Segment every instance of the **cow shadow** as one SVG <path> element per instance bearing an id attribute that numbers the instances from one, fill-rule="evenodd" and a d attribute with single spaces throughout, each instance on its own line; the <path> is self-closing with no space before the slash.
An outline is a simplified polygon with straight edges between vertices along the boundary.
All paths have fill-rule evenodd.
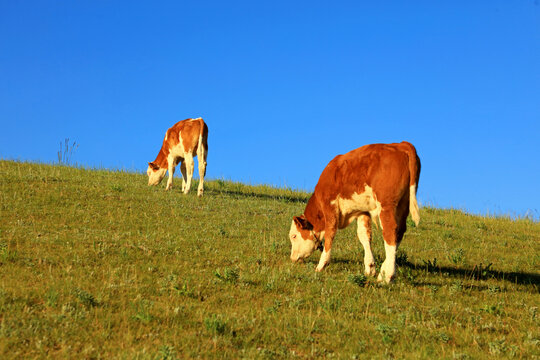
<path id="1" fill-rule="evenodd" d="M 408 269 L 424 272 L 431 274 L 443 276 L 447 276 L 464 280 L 475 281 L 494 279 L 498 281 L 503 281 L 518 285 L 526 286 L 531 285 L 536 288 L 536 292 L 540 292 L 540 274 L 536 273 L 505 271 L 498 270 L 493 268 L 491 263 L 486 265 L 482 264 L 476 265 L 472 267 L 461 267 L 441 266 L 430 261 L 421 263 L 413 262 L 397 258 L 396 262 L 397 268 Z M 357 259 L 343 258 L 335 258 L 330 262 L 334 263 L 346 265 L 358 264 L 359 266 L 363 266 L 363 262 Z M 426 283 L 421 283 L 424 285 L 430 285 Z M 484 286 L 487 290 L 489 286 Z M 478 285 L 480 289 L 482 286 Z"/>
<path id="2" fill-rule="evenodd" d="M 537 288 L 537 292 L 540 288 L 540 274 L 535 273 L 507 271 L 498 270 L 493 268 L 491 263 L 486 265 L 482 264 L 476 265 L 472 267 L 459 267 L 441 266 L 430 262 L 414 263 L 407 260 L 406 261 L 398 262 L 398 266 L 426 272 L 432 274 L 442 275 L 469 280 L 477 280 L 475 281 L 494 279 L 498 281 L 504 281 L 519 285 L 532 285 Z"/>

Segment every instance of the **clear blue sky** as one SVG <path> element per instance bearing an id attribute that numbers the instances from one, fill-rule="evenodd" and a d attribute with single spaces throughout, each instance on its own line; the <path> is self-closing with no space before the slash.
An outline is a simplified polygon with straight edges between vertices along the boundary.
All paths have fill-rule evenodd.
<path id="1" fill-rule="evenodd" d="M 415 145 L 423 163 L 418 197 L 422 204 L 460 208 L 472 212 L 539 216 L 540 204 L 540 5 L 538 0 L 488 0 L 480 1 L 142 1 L 0 1 L 0 158 L 47 162 L 56 162 L 60 141 L 67 137 L 79 144 L 72 159 L 80 165 L 143 171 L 156 156 L 167 128 L 185 118 L 202 116 L 210 126 L 208 176 L 257 184 L 264 183 L 312 191 L 324 166 L 335 156 L 368 143 L 410 141 Z"/>

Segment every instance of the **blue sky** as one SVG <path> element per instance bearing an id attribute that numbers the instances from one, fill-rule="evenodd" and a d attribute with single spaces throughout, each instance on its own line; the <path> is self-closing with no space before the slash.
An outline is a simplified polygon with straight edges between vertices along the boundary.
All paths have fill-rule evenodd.
<path id="1" fill-rule="evenodd" d="M 83 166 L 144 171 L 157 154 L 166 129 L 181 119 L 202 116 L 210 127 L 207 177 L 312 190 L 324 166 L 336 155 L 369 143 L 409 141 L 415 145 L 423 163 L 418 196 L 421 204 L 464 209 L 472 213 L 539 216 L 540 206 L 540 3 L 536 0 L 466 1 L 192 1 L 0 1 L 0 158 L 47 162 L 56 162 L 60 141 L 69 138 L 79 143 L 72 160 Z"/>

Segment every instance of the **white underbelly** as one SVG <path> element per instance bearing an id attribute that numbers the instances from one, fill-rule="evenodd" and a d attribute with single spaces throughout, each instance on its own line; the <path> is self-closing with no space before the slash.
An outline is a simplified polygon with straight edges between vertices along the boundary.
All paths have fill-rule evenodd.
<path id="1" fill-rule="evenodd" d="M 363 193 L 355 193 L 349 198 L 343 198 L 340 196 L 335 200 L 331 202 L 333 205 L 337 205 L 339 213 L 339 227 L 343 228 L 347 226 L 359 216 L 363 214 L 369 213 L 373 220 L 376 221 L 379 217 L 381 209 L 381 205 L 378 201 L 371 187 L 366 185 Z"/>
<path id="2" fill-rule="evenodd" d="M 170 148 L 169 156 L 170 156 L 175 159 L 176 158 L 184 158 L 185 156 L 185 151 L 181 137 L 180 136 L 180 140 L 178 144 Z"/>

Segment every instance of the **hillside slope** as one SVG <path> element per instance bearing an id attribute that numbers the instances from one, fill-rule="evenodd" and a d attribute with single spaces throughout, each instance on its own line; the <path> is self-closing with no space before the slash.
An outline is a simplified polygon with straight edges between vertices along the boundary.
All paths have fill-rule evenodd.
<path id="1" fill-rule="evenodd" d="M 321 357 L 358 358 L 385 357 L 408 358 L 481 358 L 491 355 L 506 357 L 540 357 L 540 317 L 538 313 L 540 276 L 540 224 L 532 221 L 471 216 L 458 211 L 422 207 L 420 227 L 415 228 L 411 220 L 398 256 L 397 281 L 386 287 L 363 277 L 362 252 L 354 224 L 335 238 L 332 263 L 322 274 L 313 272 L 319 255 L 315 254 L 304 264 L 290 264 L 290 246 L 287 235 L 292 216 L 301 213 L 310 194 L 261 186 L 256 187 L 218 180 L 207 182 L 204 198 L 196 198 L 196 190 L 184 197 L 178 187 L 167 193 L 162 186 L 149 188 L 145 175 L 8 161 L 0 161 L 0 358 L 71 357 L 104 358 L 258 358 Z M 379 267 L 384 255 L 380 232 L 374 231 L 374 249 Z"/>

